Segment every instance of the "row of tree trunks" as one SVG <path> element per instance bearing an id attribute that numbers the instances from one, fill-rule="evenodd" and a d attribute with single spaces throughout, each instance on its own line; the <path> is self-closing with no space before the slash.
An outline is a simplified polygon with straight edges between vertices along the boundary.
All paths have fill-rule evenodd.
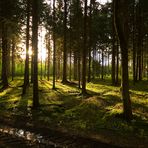
<path id="1" fill-rule="evenodd" d="M 142 1 L 140 0 L 137 4 L 135 0 L 133 0 L 132 3 L 132 21 L 133 31 L 132 36 L 133 52 L 133 83 L 136 84 L 134 83 L 140 80 L 141 81 L 143 77 L 144 62 L 143 55 L 143 40 L 144 42 L 143 37 L 144 37 L 143 34 L 143 18 Z"/>

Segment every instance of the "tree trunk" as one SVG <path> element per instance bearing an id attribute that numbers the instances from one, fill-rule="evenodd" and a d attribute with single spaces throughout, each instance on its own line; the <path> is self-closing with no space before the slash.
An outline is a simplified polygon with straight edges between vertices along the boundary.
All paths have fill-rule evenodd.
<path id="1" fill-rule="evenodd" d="M 92 67 L 92 78 L 95 79 L 96 68 L 95 67 L 95 47 L 93 50 L 93 54 Z"/>
<path id="2" fill-rule="evenodd" d="M 112 33 L 113 37 L 112 42 L 112 76 L 111 74 L 112 78 L 112 85 L 115 85 L 115 36 L 116 36 L 114 23 L 114 19 L 115 15 L 113 11 L 113 14 L 112 18 L 113 16 L 112 22 Z M 112 7 L 113 10 L 114 12 L 114 10 Z"/>
<path id="3" fill-rule="evenodd" d="M 90 6 L 89 19 L 89 57 L 88 70 L 88 80 L 87 78 L 88 84 L 91 80 L 91 52 L 92 38 L 92 0 L 90 2 Z"/>
<path id="4" fill-rule="evenodd" d="M 30 2 L 31 1 L 27 0 L 27 18 L 26 33 L 26 53 L 25 66 L 24 81 L 23 90 L 23 94 L 27 93 L 26 92 L 26 89 L 29 84 L 29 41 L 30 35 L 29 30 L 30 16 Z"/>
<path id="5" fill-rule="evenodd" d="M 34 71 L 33 80 L 33 108 L 36 109 L 39 107 L 39 103 L 38 88 L 38 29 L 39 13 L 39 2 L 37 0 L 33 0 L 32 15 L 32 46 L 34 54 L 33 58 L 34 68 L 33 66 Z"/>
<path id="6" fill-rule="evenodd" d="M 104 51 L 102 49 L 102 59 L 101 72 L 101 78 L 103 81 L 104 77 L 104 52 L 103 54 Z"/>
<path id="7" fill-rule="evenodd" d="M 139 71 L 138 75 L 139 77 L 138 78 L 141 82 L 142 78 L 142 45 L 143 43 L 142 39 L 143 41 L 142 37 L 143 39 L 142 32 L 142 14 L 141 1 L 139 1 L 138 8 L 138 57 L 139 63 L 138 61 L 139 67 L 138 66 L 139 70 L 138 73 Z"/>
<path id="8" fill-rule="evenodd" d="M 107 65 L 107 74 L 109 77 L 110 73 L 110 54 L 108 50 L 107 59 L 108 59 L 107 62 L 108 62 Z"/>
<path id="9" fill-rule="evenodd" d="M 77 80 L 78 78 L 77 74 L 78 72 L 78 67 L 77 69 L 78 66 L 78 62 L 77 64 L 78 58 L 78 54 L 77 56 L 78 53 L 74 51 L 74 80 Z"/>
<path id="10" fill-rule="evenodd" d="M 84 27 L 83 40 L 84 38 L 83 46 L 82 61 L 82 94 L 85 95 L 86 93 L 86 58 L 87 44 L 86 46 L 87 42 L 87 0 L 85 0 L 84 9 Z"/>
<path id="11" fill-rule="evenodd" d="M 69 58 L 70 62 L 69 73 L 69 79 L 71 82 L 72 69 L 72 52 L 70 48 L 70 60 Z M 70 42 L 71 42 L 71 41 L 70 40 Z"/>
<path id="12" fill-rule="evenodd" d="M 54 21 L 53 28 L 53 84 L 52 89 L 55 89 L 55 78 L 56 70 L 55 72 L 56 68 L 56 45 L 55 41 L 56 43 L 55 34 L 55 0 L 53 0 L 53 23 Z"/>
<path id="13" fill-rule="evenodd" d="M 12 43 L 12 68 L 11 66 L 12 70 L 11 68 L 12 78 L 12 82 L 14 80 L 15 72 L 15 42 L 13 38 Z"/>
<path id="14" fill-rule="evenodd" d="M 48 52 L 48 57 L 47 62 L 48 60 L 47 67 L 47 79 L 49 82 L 50 72 L 50 38 L 49 41 L 48 50 L 47 48 Z"/>
<path id="15" fill-rule="evenodd" d="M 64 46 L 63 61 L 63 74 L 62 83 L 66 83 L 67 81 L 67 0 L 64 0 Z"/>
<path id="16" fill-rule="evenodd" d="M 81 86 L 81 60 L 80 53 L 78 53 L 78 65 L 77 63 L 78 67 L 78 87 L 80 90 Z"/>
<path id="17" fill-rule="evenodd" d="M 126 120 L 129 121 L 132 119 L 132 113 L 131 102 L 129 94 L 129 87 L 128 70 L 128 28 L 129 30 L 128 25 L 128 7 L 129 1 L 121 0 L 114 0 L 115 19 L 115 24 L 118 36 L 120 42 L 121 52 L 121 60 L 122 72 L 121 91 L 123 102 L 123 113 Z"/>
<path id="18" fill-rule="evenodd" d="M 135 39 L 135 0 L 133 0 L 133 21 L 132 19 L 133 23 L 133 31 L 132 35 L 133 47 L 133 84 L 135 84 L 136 80 L 136 52 Z"/>
<path id="19" fill-rule="evenodd" d="M 8 59 L 7 61 L 8 55 L 8 50 L 7 46 L 8 42 L 7 35 L 7 25 L 4 24 L 4 22 L 2 22 L 2 80 L 3 88 L 7 88 L 8 86 L 8 78 L 7 71 Z"/>
<path id="20" fill-rule="evenodd" d="M 119 44 L 117 39 L 116 52 L 116 71 L 115 84 L 118 85 L 118 81 L 119 67 Z"/>
<path id="21" fill-rule="evenodd" d="M 43 59 L 42 59 L 42 55 L 41 55 L 41 67 L 40 67 L 41 69 L 40 69 L 40 78 L 42 80 L 42 76 L 43 76 Z M 42 53 L 41 53 L 42 54 Z"/>

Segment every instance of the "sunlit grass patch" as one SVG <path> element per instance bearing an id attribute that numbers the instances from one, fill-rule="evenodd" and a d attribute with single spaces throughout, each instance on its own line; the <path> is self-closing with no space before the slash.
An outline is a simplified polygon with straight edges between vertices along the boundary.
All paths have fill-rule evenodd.
<path id="1" fill-rule="evenodd" d="M 105 82 L 103 84 L 99 84 L 89 83 L 87 85 L 87 89 L 92 92 L 98 93 L 102 95 L 106 94 L 110 92 L 115 92 L 115 93 L 119 92 L 119 87 L 115 87 L 110 85 L 106 85 Z"/>
<path id="2" fill-rule="evenodd" d="M 95 129 L 98 125 L 99 124 L 101 125 L 102 123 L 101 118 L 103 117 L 104 113 L 101 107 L 103 104 L 103 100 L 99 101 L 98 97 L 92 97 L 82 101 L 79 105 L 75 106 L 72 108 L 65 110 L 65 111 L 61 118 L 63 120 L 63 124 L 69 127 L 69 128 L 85 130 L 88 129 Z"/>

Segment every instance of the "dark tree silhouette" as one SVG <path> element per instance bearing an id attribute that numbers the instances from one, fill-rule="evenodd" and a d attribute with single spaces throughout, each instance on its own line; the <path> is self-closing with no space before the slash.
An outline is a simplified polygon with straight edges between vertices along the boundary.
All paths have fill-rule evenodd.
<path id="1" fill-rule="evenodd" d="M 83 46 L 82 61 L 82 94 L 84 94 L 85 96 L 86 92 L 86 59 L 87 47 L 86 43 L 87 45 L 87 0 L 85 0 L 84 7 L 84 28 L 83 37 L 84 39 Z"/>
<path id="2" fill-rule="evenodd" d="M 129 30 L 128 21 L 129 13 L 128 15 L 129 1 L 127 0 L 128 1 L 122 0 L 116 0 L 112 1 L 114 2 L 115 22 L 116 29 L 120 43 L 121 51 L 121 58 L 122 76 L 121 87 L 121 91 L 123 102 L 123 113 L 126 120 L 128 121 L 132 119 L 132 113 L 131 102 L 129 94 L 129 87 L 128 70 L 128 39 L 129 33 L 128 35 Z"/>
<path id="3" fill-rule="evenodd" d="M 25 66 L 24 81 L 23 90 L 23 94 L 27 93 L 26 92 L 26 89 L 29 84 L 29 41 L 30 35 L 29 30 L 30 26 L 29 28 L 30 18 L 30 0 L 27 0 L 27 6 L 26 10 L 27 18 L 26 33 L 26 53 Z"/>
<path id="4" fill-rule="evenodd" d="M 32 40 L 33 56 L 33 64 L 34 62 L 33 71 L 34 69 L 33 76 L 33 108 L 36 109 L 39 107 L 39 103 L 38 88 L 38 29 L 39 13 L 39 2 L 37 0 L 33 0 L 32 7 Z"/>

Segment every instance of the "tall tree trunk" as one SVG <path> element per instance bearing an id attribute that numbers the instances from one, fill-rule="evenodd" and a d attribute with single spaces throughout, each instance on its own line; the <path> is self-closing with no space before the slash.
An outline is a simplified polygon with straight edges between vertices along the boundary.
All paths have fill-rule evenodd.
<path id="1" fill-rule="evenodd" d="M 69 62 L 70 60 L 69 69 L 69 79 L 71 82 L 72 68 L 72 20 L 71 9 L 70 11 L 69 22 L 70 26 L 69 31 L 70 29 L 69 38 L 69 45 L 70 46 L 69 49 L 70 47 L 69 51 L 70 49 L 69 56 Z M 72 3 L 72 0 L 70 0 L 69 5 L 70 3 L 70 7 Z"/>
<path id="2" fill-rule="evenodd" d="M 21 93 L 25 94 L 26 93 L 26 89 L 29 84 L 29 41 L 30 35 L 29 30 L 30 26 L 29 28 L 30 18 L 30 2 L 31 1 L 27 0 L 27 12 L 26 10 L 27 14 L 27 18 L 26 33 L 26 53 L 25 66 L 24 79 L 23 92 Z"/>
<path id="3" fill-rule="evenodd" d="M 34 61 L 33 57 L 34 59 L 33 53 L 31 56 L 31 83 L 33 83 L 34 70 L 34 62 L 32 61 Z M 32 47 L 32 53 L 34 52 Z"/>
<path id="4" fill-rule="evenodd" d="M 89 47 L 89 51 L 88 62 L 88 76 L 87 81 L 88 83 L 91 82 L 91 49 Z"/>
<path id="5" fill-rule="evenodd" d="M 142 80 L 142 46 L 143 42 L 142 39 L 143 41 L 142 37 L 143 39 L 142 32 L 142 14 L 141 1 L 139 0 L 138 9 L 138 57 L 139 63 L 138 61 L 139 65 L 139 67 L 138 67 L 139 69 L 138 73 L 139 71 L 138 76 L 139 76 L 138 79 L 141 80 Z"/>
<path id="6" fill-rule="evenodd" d="M 101 72 L 101 78 L 103 81 L 104 77 L 104 51 L 102 49 L 101 53 L 102 51 L 102 59 Z"/>
<path id="7" fill-rule="evenodd" d="M 7 42 L 8 40 L 7 45 L 8 52 L 7 57 L 7 76 L 10 77 L 11 71 L 10 67 L 12 66 L 10 66 L 11 60 L 10 56 L 11 42 L 9 38 L 8 38 Z M 8 31 L 8 35 L 9 37 L 9 33 Z"/>
<path id="8" fill-rule="evenodd" d="M 92 67 L 92 78 L 95 79 L 96 70 L 95 65 L 95 48 L 93 48 L 93 54 Z"/>
<path id="9" fill-rule="evenodd" d="M 110 54 L 108 50 L 107 57 L 107 74 L 109 77 L 110 73 Z"/>
<path id="10" fill-rule="evenodd" d="M 52 88 L 55 89 L 55 81 L 56 67 L 56 45 L 55 41 L 56 43 L 55 34 L 55 0 L 53 0 L 53 23 L 54 21 L 53 28 L 53 84 Z"/>
<path id="11" fill-rule="evenodd" d="M 72 69 L 72 50 L 70 48 L 70 59 L 69 57 L 70 62 L 69 73 L 69 79 L 71 82 Z"/>
<path id="12" fill-rule="evenodd" d="M 15 72 L 15 42 L 13 38 L 12 43 L 12 65 L 11 69 L 12 77 L 12 82 L 14 80 Z"/>
<path id="13" fill-rule="evenodd" d="M 133 0 L 133 13 L 132 11 L 133 15 L 133 21 L 132 19 L 133 23 L 133 31 L 132 35 L 133 47 L 133 84 L 135 84 L 136 80 L 136 53 L 135 40 L 135 0 Z"/>
<path id="14" fill-rule="evenodd" d="M 46 80 L 47 72 L 47 58 L 45 58 L 44 65 L 44 77 Z"/>
<path id="15" fill-rule="evenodd" d="M 47 79 L 49 82 L 50 72 L 50 38 L 49 41 L 48 50 L 47 48 L 48 52 L 48 57 L 47 62 L 48 60 L 47 67 Z"/>
<path id="16" fill-rule="evenodd" d="M 56 64 L 56 68 L 57 66 L 56 71 L 56 81 L 59 80 L 61 75 L 60 76 L 61 70 L 61 52 L 57 53 L 57 54 L 56 58 L 57 56 Z"/>
<path id="17" fill-rule="evenodd" d="M 41 65 L 40 70 L 40 78 L 42 81 L 43 73 L 43 60 L 42 51 L 43 53 L 42 46 L 43 42 L 42 41 L 42 26 L 41 26 L 40 30 L 41 34 L 40 32 L 41 42 L 41 48 L 40 46 L 41 50 L 40 48 L 41 52 L 41 64 L 40 67 Z"/>
<path id="18" fill-rule="evenodd" d="M 112 78 L 112 85 L 115 85 L 115 36 L 116 36 L 114 22 L 114 16 L 115 18 L 114 14 L 114 12 L 112 18 L 113 16 L 113 23 L 112 27 L 113 29 L 112 33 L 113 37 L 112 42 L 112 76 L 111 74 Z"/>
<path id="19" fill-rule="evenodd" d="M 88 69 L 88 77 L 87 81 L 90 82 L 91 80 L 91 52 L 92 38 L 92 5 L 93 1 L 91 0 L 90 2 L 90 6 L 89 19 L 89 54 L 88 52 L 89 56 Z"/>
<path id="20" fill-rule="evenodd" d="M 40 78 L 42 80 L 42 76 L 43 76 L 43 59 L 42 59 L 42 55 L 41 55 L 41 67 L 40 67 L 41 69 L 40 69 Z M 41 53 L 42 54 L 42 53 Z"/>
<path id="21" fill-rule="evenodd" d="M 121 61 L 122 67 L 122 72 L 121 91 L 123 102 L 123 113 L 126 120 L 129 121 L 132 119 L 132 113 L 131 102 L 129 94 L 129 87 L 128 70 L 128 28 L 129 30 L 128 25 L 128 7 L 129 1 L 121 0 L 114 0 L 115 19 L 115 24 L 119 40 L 120 41 L 121 53 L 122 63 Z"/>
<path id="22" fill-rule="evenodd" d="M 7 25 L 4 24 L 4 22 L 2 22 L 2 80 L 3 88 L 7 88 L 8 86 L 8 75 L 7 71 L 8 59 L 7 60 L 8 56 L 8 50 L 7 46 L 8 42 L 7 33 Z"/>
<path id="23" fill-rule="evenodd" d="M 78 68 L 77 60 L 78 62 L 78 54 L 75 50 L 74 52 L 74 80 L 77 80 L 78 76 L 77 75 L 78 71 L 77 66 Z"/>
<path id="24" fill-rule="evenodd" d="M 118 85 L 118 81 L 119 77 L 118 79 L 119 71 L 119 43 L 117 39 L 116 52 L 116 71 L 115 80 L 115 84 Z"/>
<path id="25" fill-rule="evenodd" d="M 62 83 L 66 83 L 67 81 L 67 0 L 64 0 L 64 46 L 63 61 L 63 74 Z"/>
<path id="26" fill-rule="evenodd" d="M 87 42 L 87 0 L 85 0 L 84 5 L 84 27 L 83 40 L 84 38 L 83 46 L 82 61 L 82 94 L 85 95 L 86 93 L 86 58 L 87 44 L 86 46 Z"/>
<path id="27" fill-rule="evenodd" d="M 81 60 L 80 53 L 78 53 L 78 65 L 77 63 L 78 67 L 78 71 L 77 69 L 78 73 L 78 87 L 80 90 L 81 86 Z"/>
<path id="28" fill-rule="evenodd" d="M 34 65 L 33 70 L 34 68 L 33 83 L 33 108 L 36 109 L 39 107 L 39 103 L 38 88 L 38 29 L 39 13 L 39 2 L 37 0 L 33 0 L 32 15 L 32 46 L 34 54 L 34 58 L 33 59 Z"/>

